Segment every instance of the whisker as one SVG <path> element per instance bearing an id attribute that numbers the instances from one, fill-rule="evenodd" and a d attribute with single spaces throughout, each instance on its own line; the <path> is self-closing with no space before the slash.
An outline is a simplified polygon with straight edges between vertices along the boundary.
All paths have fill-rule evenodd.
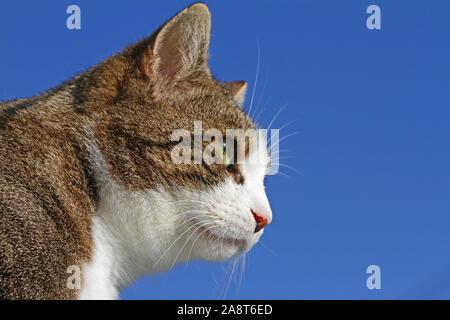
<path id="1" fill-rule="evenodd" d="M 260 105 L 262 98 L 263 98 L 266 87 L 268 80 L 268 79 L 267 77 L 264 83 L 262 92 L 260 96 L 256 105 L 254 113 L 251 117 L 252 118 L 254 117 L 257 111 L 257 110 Z"/>
<path id="2" fill-rule="evenodd" d="M 284 104 L 280 109 L 274 116 L 268 126 L 267 129 L 269 131 L 274 122 L 280 114 L 286 107 L 288 105 Z"/>
<path id="3" fill-rule="evenodd" d="M 286 177 L 290 179 L 292 179 L 292 177 L 285 173 L 280 170 L 279 169 L 277 173 L 275 174 L 280 175 L 281 175 Z"/>
<path id="4" fill-rule="evenodd" d="M 233 260 L 233 265 L 232 270 L 230 274 L 229 279 L 227 283 L 226 289 L 224 294 L 223 299 L 225 299 L 228 293 L 231 283 L 232 278 L 234 274 L 236 266 L 236 257 L 234 257 Z"/>
<path id="5" fill-rule="evenodd" d="M 257 84 L 258 80 L 259 73 L 260 67 L 260 59 L 261 61 L 260 52 L 260 48 L 259 44 L 257 44 L 258 52 L 258 56 L 256 73 L 255 78 L 252 95 L 249 109 L 248 114 L 250 117 L 253 102 L 255 94 Z"/>
<path id="6" fill-rule="evenodd" d="M 193 248 L 195 245 L 195 244 L 202 234 L 214 228 L 218 228 L 220 226 L 213 226 L 206 228 L 206 229 L 199 233 L 197 237 L 194 241 L 191 247 L 188 255 L 188 259 L 187 260 L 189 261 L 190 256 L 192 252 Z"/>
<path id="7" fill-rule="evenodd" d="M 163 223 L 161 223 L 157 225 L 157 229 L 162 227 L 168 225 L 175 223 L 178 220 L 185 218 L 185 216 L 192 212 L 205 213 L 210 213 L 207 211 L 196 209 L 191 209 L 193 210 L 189 210 L 179 213 L 174 217 L 170 220 Z M 188 222 L 192 220 L 192 219 L 199 218 L 199 217 L 195 215 L 190 218 L 182 223 L 179 227 L 183 226 Z M 140 244 L 144 241 L 148 239 L 149 234 L 146 234 L 136 245 Z M 146 217 L 140 217 L 143 219 Z"/>
<path id="8" fill-rule="evenodd" d="M 175 244 L 179 239 L 191 229 L 200 223 L 203 223 L 203 221 L 202 221 L 194 224 L 186 230 L 173 241 L 172 243 L 163 253 L 157 260 L 153 265 L 154 268 L 161 260 L 164 256 Z"/>
<path id="9" fill-rule="evenodd" d="M 286 123 L 278 129 L 280 131 L 284 129 L 290 125 L 296 122 L 298 120 L 293 120 L 291 121 L 290 121 Z M 272 135 L 267 143 L 267 145 L 271 143 L 273 137 Z"/>
<path id="10" fill-rule="evenodd" d="M 276 150 L 278 151 L 274 153 L 271 155 L 276 155 L 281 154 L 281 152 L 291 153 L 291 155 L 294 151 L 286 149 L 278 149 L 280 150 Z"/>
<path id="11" fill-rule="evenodd" d="M 278 164 L 278 166 L 287 168 L 302 176 L 303 176 L 305 175 L 296 169 L 288 165 L 281 163 L 276 163 L 277 166 Z"/>
<path id="12" fill-rule="evenodd" d="M 274 251 L 265 245 L 264 244 L 260 239 L 258 242 L 261 246 L 267 250 L 272 254 L 276 256 L 276 255 L 275 251 Z"/>
<path id="13" fill-rule="evenodd" d="M 243 280 L 244 272 L 245 274 L 246 258 L 247 253 L 245 253 L 241 256 L 242 260 L 242 265 L 241 267 L 239 279 L 237 293 L 239 296 L 240 288 Z"/>
<path id="14" fill-rule="evenodd" d="M 288 138 L 299 133 L 300 132 L 294 132 L 292 133 L 287 135 L 278 140 L 273 146 L 272 144 L 270 150 L 274 147 L 278 145 L 279 143 L 287 138 Z"/>
<path id="15" fill-rule="evenodd" d="M 175 257 L 173 262 L 169 270 L 172 270 L 179 256 L 183 250 L 186 245 L 192 237 L 197 231 L 206 225 L 214 224 L 215 222 L 208 222 L 204 224 L 201 224 L 196 228 L 185 242 L 181 248 L 180 249 L 178 253 Z"/>

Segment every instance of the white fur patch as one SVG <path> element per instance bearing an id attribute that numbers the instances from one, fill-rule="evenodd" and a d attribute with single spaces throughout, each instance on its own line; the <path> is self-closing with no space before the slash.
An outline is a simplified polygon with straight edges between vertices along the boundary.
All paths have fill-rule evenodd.
<path id="1" fill-rule="evenodd" d="M 245 180 L 244 185 L 239 185 L 228 179 L 222 184 L 204 191 L 198 191 L 179 188 L 169 190 L 161 187 L 152 190 L 138 191 L 130 191 L 115 182 L 99 149 L 92 138 L 89 147 L 91 161 L 99 187 L 99 206 L 93 221 L 92 235 L 94 240 L 94 251 L 92 260 L 82 267 L 83 284 L 78 297 L 82 299 L 116 299 L 119 291 L 141 275 L 169 270 L 178 263 L 198 258 L 213 261 L 220 261 L 248 251 L 259 239 L 263 231 L 254 233 L 256 223 L 250 209 L 263 214 L 271 220 L 270 206 L 264 191 L 263 180 L 267 166 L 268 159 L 266 155 L 262 163 L 255 164 L 243 163 L 242 170 Z M 267 155 L 266 144 L 257 151 Z"/>

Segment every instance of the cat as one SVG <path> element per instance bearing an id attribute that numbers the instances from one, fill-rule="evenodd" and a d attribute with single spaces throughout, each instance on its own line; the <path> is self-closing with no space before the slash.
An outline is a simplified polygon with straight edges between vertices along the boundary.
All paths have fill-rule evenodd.
<path id="1" fill-rule="evenodd" d="M 257 243 L 265 227 L 273 218 L 264 183 L 271 159 L 265 143 L 258 144 L 256 149 L 234 142 L 233 156 L 237 159 L 236 150 L 245 155 L 243 161 L 225 161 L 228 152 L 223 144 L 223 163 L 188 163 L 174 164 L 171 154 L 178 141 L 172 141 L 171 134 L 181 127 L 193 132 L 194 121 L 201 121 L 203 130 L 213 127 L 223 133 L 228 129 L 257 129 L 256 125 L 242 108 L 247 84 L 243 81 L 220 82 L 213 78 L 207 63 L 211 23 L 210 11 L 204 3 L 196 3 L 184 9 L 148 37 L 62 84 L 37 96 L 0 104 L 0 299 L 118 299 L 120 290 L 142 275 L 170 270 L 175 264 L 196 259 L 220 261 L 245 253 Z M 252 164 L 245 159 L 258 152 L 258 161 Z"/>

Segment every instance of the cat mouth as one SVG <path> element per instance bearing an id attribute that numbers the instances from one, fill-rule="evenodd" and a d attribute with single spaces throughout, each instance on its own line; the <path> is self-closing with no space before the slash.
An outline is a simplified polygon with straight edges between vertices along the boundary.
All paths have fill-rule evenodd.
<path id="1" fill-rule="evenodd" d="M 235 246 L 242 248 L 242 247 L 246 247 L 248 242 L 246 239 L 240 239 L 222 236 L 219 236 L 210 231 L 209 228 L 204 228 L 206 227 L 200 226 L 198 231 L 201 236 L 207 241 L 213 241 L 220 244 L 224 245 Z"/>

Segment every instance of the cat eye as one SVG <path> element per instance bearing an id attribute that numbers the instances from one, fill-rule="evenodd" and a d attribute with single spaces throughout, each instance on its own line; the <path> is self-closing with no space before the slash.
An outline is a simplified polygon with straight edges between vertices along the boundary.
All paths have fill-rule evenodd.
<path id="1" fill-rule="evenodd" d="M 223 158 L 223 164 L 227 167 L 231 165 L 237 165 L 237 164 L 238 145 L 236 139 L 233 139 L 233 146 L 232 148 L 228 148 L 229 145 L 225 141 L 223 144 L 223 155 L 222 160 Z M 226 141 L 229 141 L 230 138 L 226 138 Z"/>
<path id="2" fill-rule="evenodd" d="M 234 138 L 234 141 L 233 150 L 229 150 L 226 143 L 223 144 L 223 163 L 225 166 L 226 170 L 236 183 L 241 184 L 243 183 L 243 178 L 240 172 L 240 169 L 237 163 L 237 160 L 238 146 L 237 142 Z"/>
<path id="3" fill-rule="evenodd" d="M 223 145 L 223 154 L 222 159 L 223 163 L 225 166 L 229 166 L 231 164 L 232 160 L 228 153 L 227 145 L 225 142 Z"/>

